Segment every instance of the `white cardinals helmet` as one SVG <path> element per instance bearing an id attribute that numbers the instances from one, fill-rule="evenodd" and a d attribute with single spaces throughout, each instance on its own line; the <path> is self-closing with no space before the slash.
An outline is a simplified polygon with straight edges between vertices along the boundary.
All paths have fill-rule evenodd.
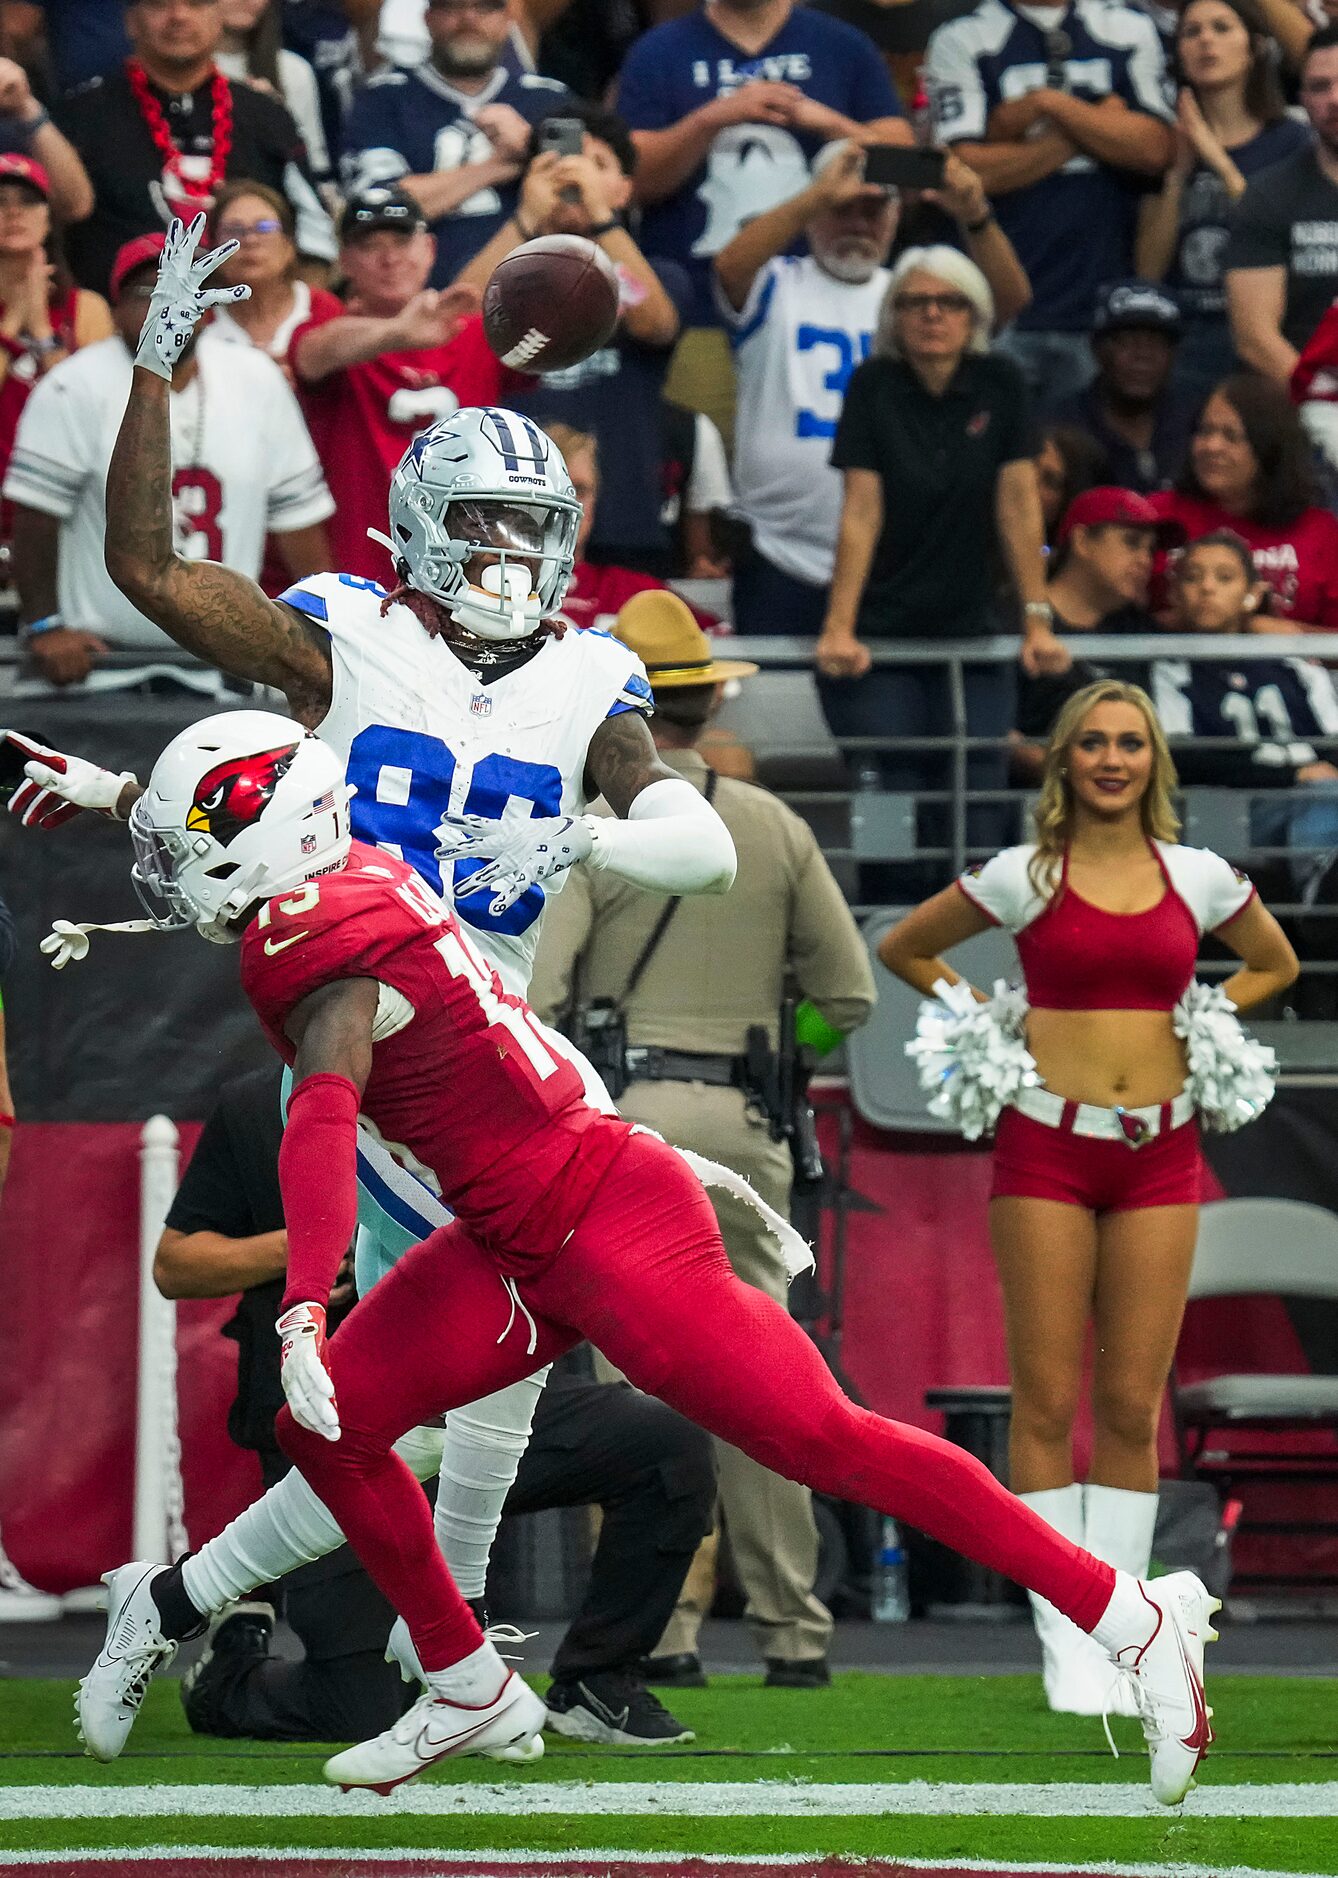
<path id="1" fill-rule="evenodd" d="M 242 710 L 212 716 L 189 727 L 168 744 L 155 763 L 146 791 L 132 807 L 129 824 L 135 857 L 131 875 L 139 897 L 154 924 L 167 930 L 195 926 L 205 938 L 224 944 L 240 936 L 228 928 L 251 903 L 292 889 L 316 875 L 332 872 L 347 860 L 351 838 L 347 806 L 352 794 L 337 754 L 294 720 L 275 713 Z"/>

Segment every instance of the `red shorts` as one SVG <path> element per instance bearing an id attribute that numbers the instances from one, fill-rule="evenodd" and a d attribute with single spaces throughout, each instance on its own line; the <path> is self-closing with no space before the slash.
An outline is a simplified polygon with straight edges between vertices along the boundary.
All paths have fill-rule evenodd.
<path id="1" fill-rule="evenodd" d="M 1197 1119 L 1191 1118 L 1134 1148 L 1122 1141 L 1076 1136 L 1066 1127 L 1052 1127 L 1008 1107 L 1000 1116 L 995 1137 L 991 1198 L 1011 1196 L 1047 1199 L 1083 1207 L 1097 1213 L 1199 1203 L 1200 1197 L 1200 1151 Z"/>

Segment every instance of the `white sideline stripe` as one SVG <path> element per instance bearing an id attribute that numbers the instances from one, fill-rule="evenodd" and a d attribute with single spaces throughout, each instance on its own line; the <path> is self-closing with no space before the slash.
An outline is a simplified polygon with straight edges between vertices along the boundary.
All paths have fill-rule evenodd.
<path id="1" fill-rule="evenodd" d="M 260 1818 L 428 1816 L 531 1816 L 758 1817 L 815 1818 L 861 1816 L 1175 1817 L 1143 1785 L 1082 1783 L 826 1783 L 771 1781 L 692 1783 L 571 1781 L 558 1784 L 408 1784 L 386 1798 L 366 1791 L 343 1794 L 328 1784 L 273 1785 L 199 1784 L 131 1786 L 17 1786 L 0 1789 L 0 1821 L 254 1816 Z M 1338 1782 L 1200 1786 L 1189 1799 L 1186 1817 L 1271 1818 L 1338 1817 Z"/>
<path id="2" fill-rule="evenodd" d="M 606 1861 L 675 1870 L 708 1856 L 716 1869 L 812 1866 L 814 1853 L 763 1854 L 669 1853 L 598 1848 L 563 1851 L 451 1852 L 449 1848 L 248 1847 L 193 1845 L 80 1850 L 0 1851 L 0 1867 L 78 1861 L 82 1863 L 206 1860 L 244 1862 L 340 1859 L 349 1863 L 387 1864 L 448 1859 L 456 1867 L 471 1856 L 482 1860 L 475 1878 L 492 1878 L 499 1868 L 514 1866 L 524 1873 L 541 1866 Z M 959 1858 L 939 1860 L 888 1855 L 898 1870 L 931 1873 L 945 1870 L 1038 1875 L 1083 1873 L 1091 1878 L 1321 1878 L 1318 1874 L 1269 1871 L 1254 1867 L 1191 1864 L 1160 1859 L 1157 1864 L 1069 1860 L 1047 1863 Z M 468 1878 L 462 1867 L 454 1878 Z"/>

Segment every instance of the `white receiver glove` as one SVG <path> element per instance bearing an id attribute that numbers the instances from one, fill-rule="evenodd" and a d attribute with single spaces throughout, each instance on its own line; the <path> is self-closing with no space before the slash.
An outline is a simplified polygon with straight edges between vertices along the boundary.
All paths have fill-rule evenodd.
<path id="1" fill-rule="evenodd" d="M 65 754 L 10 730 L 2 733 L 3 742 L 24 757 L 25 781 L 14 790 L 6 806 L 9 813 L 17 817 L 25 827 L 55 828 L 86 809 L 117 819 L 116 805 L 124 785 L 138 781 L 132 772 L 113 773 L 79 757 Z"/>
<path id="2" fill-rule="evenodd" d="M 303 1302 L 283 1313 L 274 1326 L 281 1339 L 281 1382 L 289 1409 L 300 1426 L 332 1442 L 340 1439 L 341 1432 L 333 1382 L 328 1372 L 326 1356 L 326 1311 L 321 1305 Z"/>
<path id="3" fill-rule="evenodd" d="M 453 861 L 483 858 L 485 865 L 456 882 L 454 898 L 459 901 L 480 892 L 493 891 L 490 913 L 500 916 L 531 887 L 542 883 L 589 857 L 595 842 L 588 817 L 541 817 L 512 823 L 493 821 L 475 816 L 450 817 L 441 825 L 439 856 Z"/>
<path id="4" fill-rule="evenodd" d="M 199 213 L 188 226 L 174 218 L 169 227 L 155 287 L 136 353 L 136 362 L 169 382 L 191 335 L 207 311 L 219 304 L 234 304 L 251 296 L 248 285 L 206 290 L 203 283 L 240 245 L 232 240 L 199 256 L 196 251 L 206 228 L 205 214 Z"/>

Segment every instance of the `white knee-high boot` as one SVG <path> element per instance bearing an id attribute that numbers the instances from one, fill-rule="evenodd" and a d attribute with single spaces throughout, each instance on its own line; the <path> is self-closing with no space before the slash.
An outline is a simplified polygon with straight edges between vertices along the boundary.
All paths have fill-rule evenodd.
<path id="1" fill-rule="evenodd" d="M 1029 1593 L 1035 1627 L 1042 1647 L 1044 1687 L 1049 1707 L 1056 1712 L 1102 1715 L 1115 1678 L 1107 1653 L 1049 1602 L 1033 1593 Z M 1019 1494 L 1019 1498 L 1064 1537 L 1080 1545 L 1085 1543 L 1084 1489 L 1079 1482 L 1065 1487 Z"/>
<path id="2" fill-rule="evenodd" d="M 1159 1495 L 1089 1483 L 1084 1490 L 1084 1545 L 1095 1557 L 1139 1579 L 1146 1578 L 1150 1566 Z M 1111 1713 L 1133 1716 L 1137 1714 L 1131 1685 L 1123 1676 L 1117 1683 L 1111 1702 Z"/>

